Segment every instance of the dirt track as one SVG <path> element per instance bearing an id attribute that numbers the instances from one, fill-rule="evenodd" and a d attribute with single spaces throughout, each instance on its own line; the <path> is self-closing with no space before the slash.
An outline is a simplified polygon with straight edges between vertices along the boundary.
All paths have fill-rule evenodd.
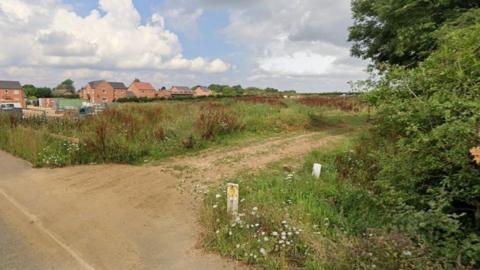
<path id="1" fill-rule="evenodd" d="M 299 156 L 311 150 L 339 139 L 341 135 L 318 138 L 318 134 L 312 133 L 285 138 L 275 139 L 246 146 L 204 152 L 195 156 L 182 157 L 147 166 L 109 165 L 81 166 L 57 169 L 33 169 L 26 163 L 0 151 L 0 217 L 5 224 L 0 223 L 0 244 L 6 241 L 18 242 L 5 237 L 5 230 L 13 240 L 16 234 L 29 243 L 30 251 L 20 245 L 1 251 L 0 255 L 19 259 L 18 253 L 24 253 L 31 257 L 31 263 L 40 267 L 23 267 L 18 260 L 0 261 L 0 269 L 80 269 L 84 268 L 103 269 L 234 269 L 239 267 L 236 263 L 227 261 L 215 255 L 206 254 L 197 248 L 200 229 L 197 224 L 198 208 L 201 204 L 192 191 L 204 186 L 220 181 L 241 171 L 258 169 L 274 161 L 290 156 Z M 10 229 L 19 227 L 17 232 Z"/>

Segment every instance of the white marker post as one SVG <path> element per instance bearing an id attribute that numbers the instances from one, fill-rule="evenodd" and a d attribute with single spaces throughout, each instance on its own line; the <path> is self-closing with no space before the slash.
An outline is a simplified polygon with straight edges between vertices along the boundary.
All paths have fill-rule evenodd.
<path id="1" fill-rule="evenodd" d="M 236 218 L 238 214 L 239 194 L 239 186 L 238 184 L 228 183 L 227 186 L 227 213 L 235 219 Z"/>
<path id="2" fill-rule="evenodd" d="M 321 173 L 322 165 L 317 163 L 316 162 L 313 166 L 312 175 L 313 176 L 318 179 L 320 177 Z"/>

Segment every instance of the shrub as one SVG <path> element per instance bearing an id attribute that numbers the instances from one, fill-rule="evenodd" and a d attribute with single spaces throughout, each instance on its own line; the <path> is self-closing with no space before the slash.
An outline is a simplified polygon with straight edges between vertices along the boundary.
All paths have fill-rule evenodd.
<path id="1" fill-rule="evenodd" d="M 228 134 L 237 131 L 242 130 L 244 126 L 239 117 L 236 113 L 228 109 L 224 106 L 220 104 L 216 103 L 210 103 L 202 107 L 196 122 L 196 127 L 200 134 L 202 138 L 207 140 L 211 140 L 220 135 Z"/>
<path id="2" fill-rule="evenodd" d="M 480 126 L 480 56 L 478 44 L 480 44 L 480 10 L 473 10 L 465 14 L 468 19 L 460 18 L 460 22 L 449 24 L 438 32 L 439 48 L 425 61 L 412 70 L 393 66 L 375 85 L 375 90 L 367 94 L 366 98 L 377 110 L 371 137 L 372 142 L 356 148 L 354 152 L 338 159 L 338 163 L 343 176 L 369 183 L 391 210 L 390 214 L 394 220 L 397 228 L 407 233 L 421 243 L 427 243 L 432 252 L 433 256 L 443 261 L 446 268 L 459 267 L 478 267 L 480 263 L 480 169 L 469 152 L 474 147 L 480 145 L 480 137 L 478 133 Z"/>
<path id="3" fill-rule="evenodd" d="M 327 124 L 327 123 L 324 116 L 322 112 L 318 112 L 320 113 L 310 113 L 308 114 L 309 120 L 309 128 L 315 129 L 324 128 Z"/>

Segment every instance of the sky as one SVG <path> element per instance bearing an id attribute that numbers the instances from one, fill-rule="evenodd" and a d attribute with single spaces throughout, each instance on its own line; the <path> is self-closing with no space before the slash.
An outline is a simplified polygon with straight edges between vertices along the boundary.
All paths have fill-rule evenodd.
<path id="1" fill-rule="evenodd" d="M 157 87 L 177 85 L 193 86 L 213 83 L 248 86 L 267 87 L 304 92 L 349 91 L 349 82 L 367 78 L 367 62 L 350 57 L 350 45 L 347 41 L 348 27 L 352 24 L 349 0 L 0 0 L 0 80 L 20 80 L 22 84 L 32 84 L 52 87 L 67 78 L 73 79 L 77 88 L 93 80 L 121 81 L 128 84 L 136 78 L 150 82 Z"/>

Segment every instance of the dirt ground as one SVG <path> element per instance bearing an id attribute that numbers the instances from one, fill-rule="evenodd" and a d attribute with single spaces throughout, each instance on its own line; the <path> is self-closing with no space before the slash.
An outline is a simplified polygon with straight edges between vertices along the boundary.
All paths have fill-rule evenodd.
<path id="1" fill-rule="evenodd" d="M 201 203 L 201 194 L 212 184 L 217 183 L 242 171 L 259 169 L 274 161 L 288 157 L 298 157 L 310 151 L 339 139 L 342 135 L 331 136 L 313 133 L 284 137 L 226 149 L 208 150 L 194 156 L 179 157 L 158 163 L 141 166 L 117 165 L 98 165 L 80 166 L 56 169 L 32 169 L 29 164 L 0 151 L 0 245 L 0 269 L 238 269 L 243 267 L 236 263 L 202 251 L 199 243 L 201 230 L 198 224 L 198 214 Z"/>

